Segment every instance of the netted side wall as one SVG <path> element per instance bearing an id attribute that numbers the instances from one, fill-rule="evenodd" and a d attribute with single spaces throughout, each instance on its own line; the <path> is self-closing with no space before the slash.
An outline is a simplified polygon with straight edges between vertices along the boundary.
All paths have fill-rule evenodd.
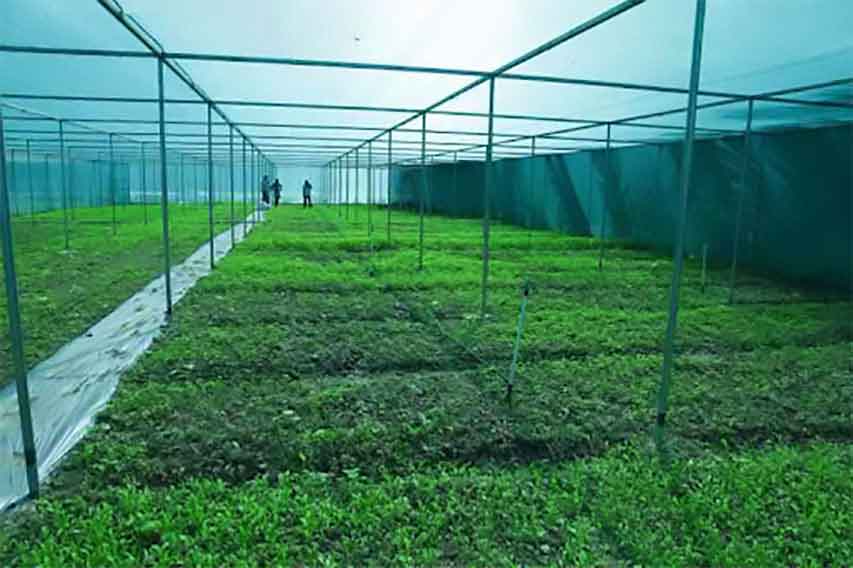
<path id="1" fill-rule="evenodd" d="M 853 246 L 851 204 L 853 125 L 754 134 L 743 211 L 739 263 L 792 280 L 851 289 Z M 599 150 L 556 156 L 496 161 L 491 204 L 492 218 L 511 223 L 557 230 L 576 235 L 601 235 L 637 245 L 670 252 L 675 238 L 683 146 L 681 142 L 611 149 L 611 184 L 606 183 L 606 151 Z M 695 147 L 695 175 L 689 201 L 686 250 L 697 255 L 707 243 L 712 261 L 727 262 L 731 257 L 744 145 L 743 136 L 698 141 Z M 482 216 L 484 172 L 483 163 L 461 162 L 429 166 L 425 173 L 418 167 L 396 167 L 393 178 L 392 203 L 405 207 L 417 207 L 420 188 L 426 183 L 426 211 L 459 216 Z"/>
<path id="2" fill-rule="evenodd" d="M 144 202 L 156 204 L 160 202 L 160 167 L 158 162 L 150 161 L 145 165 L 145 192 L 140 162 L 115 162 L 111 173 L 109 161 L 77 158 L 65 163 L 69 208 L 98 207 L 111 206 L 114 200 L 116 205 L 138 204 Z M 61 162 L 51 157 L 35 156 L 27 163 L 25 151 L 7 152 L 7 178 L 12 216 L 62 209 Z M 203 161 L 188 161 L 184 167 L 178 162 L 169 162 L 167 168 L 170 203 L 205 203 L 208 198 L 207 165 Z M 221 202 L 230 200 L 230 171 L 227 165 L 215 164 L 213 169 L 214 179 L 213 201 Z M 239 201 L 243 200 L 243 165 L 236 164 L 234 176 L 234 198 Z M 245 199 L 254 200 L 251 185 L 247 182 Z M 113 188 L 109 181 L 113 175 Z"/>
<path id="3" fill-rule="evenodd" d="M 31 213 L 63 209 L 62 183 L 62 169 L 59 161 L 52 159 L 46 160 L 40 156 L 34 156 L 28 164 L 23 151 L 14 153 L 14 160 L 11 152 L 7 152 L 7 184 L 12 215 L 26 215 Z M 77 207 L 98 207 L 112 204 L 113 197 L 110 192 L 110 177 L 109 164 L 103 161 L 87 160 L 74 160 L 66 163 L 66 173 L 68 200 L 66 205 L 70 208 Z M 131 180 L 130 167 L 127 163 L 116 163 L 113 169 L 115 192 L 115 201 L 117 205 L 124 205 L 132 202 L 130 195 Z"/>

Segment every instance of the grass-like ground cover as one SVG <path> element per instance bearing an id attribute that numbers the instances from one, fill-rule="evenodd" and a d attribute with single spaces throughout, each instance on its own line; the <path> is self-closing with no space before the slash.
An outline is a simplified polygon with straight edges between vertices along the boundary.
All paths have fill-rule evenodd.
<path id="1" fill-rule="evenodd" d="M 671 261 L 650 252 L 608 245 L 603 272 L 597 270 L 598 248 L 595 240 L 501 226 L 495 228 L 488 318 L 479 320 L 480 230 L 478 221 L 428 217 L 424 271 L 417 269 L 417 217 L 395 212 L 390 244 L 380 215 L 372 243 L 366 237 L 365 210 L 347 223 L 331 209 L 286 207 L 272 212 L 271 218 L 183 300 L 163 338 L 123 381 L 99 424 L 63 467 L 35 511 L 18 516 L 0 541 L 0 558 L 13 565 L 268 565 L 272 564 L 617 565 L 845 565 L 853 561 L 849 535 L 853 532 L 851 304 L 828 293 L 803 291 L 744 274 L 736 305 L 727 305 L 726 270 L 712 266 L 703 294 L 698 262 L 687 263 L 670 415 L 673 463 L 661 464 L 649 446 Z M 523 279 L 533 283 L 516 390 L 510 407 L 503 396 Z"/>
<path id="2" fill-rule="evenodd" d="M 110 207 L 78 209 L 69 214 L 70 250 L 64 251 L 64 224 L 62 210 L 13 218 L 13 237 L 27 364 L 32 367 L 106 315 L 157 275 L 163 272 L 163 257 L 161 211 L 159 206 L 148 205 L 146 212 L 141 205 L 116 207 L 116 233 L 113 229 L 113 211 Z M 170 237 L 172 262 L 177 265 L 209 239 L 207 205 L 174 205 L 170 206 Z M 8 381 L 12 368 L 5 293 L 0 283 L 0 386 Z M 230 204 L 217 204 L 214 209 L 216 234 L 227 229 Z"/>

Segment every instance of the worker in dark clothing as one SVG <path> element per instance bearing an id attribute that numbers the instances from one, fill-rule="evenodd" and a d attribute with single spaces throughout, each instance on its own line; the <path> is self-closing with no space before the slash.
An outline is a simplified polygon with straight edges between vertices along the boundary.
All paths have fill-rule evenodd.
<path id="1" fill-rule="evenodd" d="M 261 188 L 261 199 L 264 204 L 269 205 L 270 201 L 269 189 L 270 185 L 269 179 L 266 175 L 262 177 Z"/>
<path id="2" fill-rule="evenodd" d="M 303 196 L 303 207 L 312 207 L 311 194 L 312 186 L 310 182 L 306 179 L 303 184 L 302 188 Z"/>
<path id="3" fill-rule="evenodd" d="M 276 178 L 272 185 L 272 189 L 274 201 L 274 207 L 278 207 L 280 202 L 282 186 L 278 178 Z"/>

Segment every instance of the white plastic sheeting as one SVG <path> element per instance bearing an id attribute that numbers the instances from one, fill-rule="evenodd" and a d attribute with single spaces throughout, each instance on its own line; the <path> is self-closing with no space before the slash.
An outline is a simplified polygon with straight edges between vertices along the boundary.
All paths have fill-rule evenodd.
<path id="1" fill-rule="evenodd" d="M 43 481 L 93 424 L 95 416 L 111 398 L 122 374 L 146 351 L 167 322 L 165 311 L 165 278 L 161 275 L 80 336 L 64 346 L 52 356 L 30 371 L 29 378 L 39 475 Z M 13 383 L 0 391 L 0 512 L 28 494 L 17 398 Z M 209 243 L 205 243 L 181 264 L 172 269 L 173 302 L 178 302 L 197 281 L 210 273 Z M 232 249 L 231 234 L 229 229 L 214 238 L 215 260 L 223 257 Z M 234 227 L 235 242 L 242 241 L 242 227 Z M 247 222 L 247 231 L 253 226 Z"/>

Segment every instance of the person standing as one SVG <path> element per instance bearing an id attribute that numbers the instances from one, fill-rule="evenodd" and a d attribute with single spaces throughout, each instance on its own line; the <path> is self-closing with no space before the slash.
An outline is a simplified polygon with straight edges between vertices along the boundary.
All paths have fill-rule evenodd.
<path id="1" fill-rule="evenodd" d="M 303 184 L 302 188 L 303 196 L 303 207 L 313 207 L 311 199 L 311 194 L 312 186 L 308 179 L 306 179 Z"/>
<path id="2" fill-rule="evenodd" d="M 272 189 L 274 201 L 274 207 L 278 207 L 280 202 L 282 186 L 278 178 L 276 178 L 272 185 Z"/>
<path id="3" fill-rule="evenodd" d="M 261 186 L 261 199 L 264 204 L 269 205 L 270 203 L 270 186 L 269 177 L 265 174 L 262 179 Z"/>

